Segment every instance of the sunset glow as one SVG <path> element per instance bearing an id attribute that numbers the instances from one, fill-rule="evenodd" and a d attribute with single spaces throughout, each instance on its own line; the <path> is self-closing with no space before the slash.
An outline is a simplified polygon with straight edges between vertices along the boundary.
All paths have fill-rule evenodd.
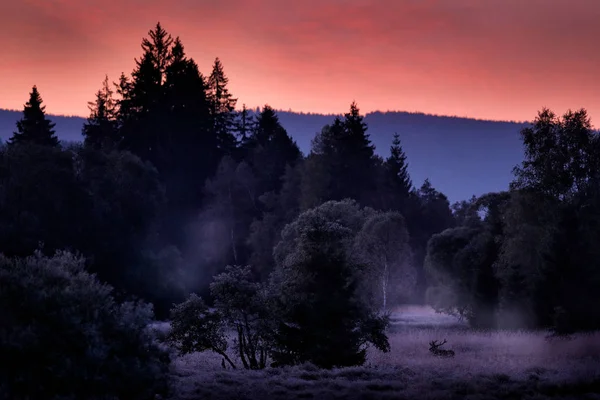
<path id="1" fill-rule="evenodd" d="M 230 79 L 230 90 L 239 101 L 253 108 L 267 103 L 278 109 L 325 113 L 346 112 L 351 101 L 356 99 L 363 113 L 378 110 L 398 110 L 505 120 L 530 120 L 543 105 L 562 113 L 569 108 L 587 107 L 593 120 L 600 118 L 600 53 L 596 44 L 600 31 L 600 2 L 593 0 L 326 0 L 283 1 L 279 0 L 174 0 L 170 2 L 147 0 L 102 1 L 98 0 L 20 0 L 0 3 L 0 25 L 3 54 L 0 60 L 0 108 L 21 109 L 32 86 L 37 84 L 49 113 L 88 116 L 87 102 L 91 100 L 106 74 L 115 81 L 121 72 L 132 73 L 135 58 L 141 55 L 140 41 L 158 20 L 172 36 L 180 36 L 188 55 L 196 60 L 204 74 L 208 74 L 215 57 L 220 58 Z"/>

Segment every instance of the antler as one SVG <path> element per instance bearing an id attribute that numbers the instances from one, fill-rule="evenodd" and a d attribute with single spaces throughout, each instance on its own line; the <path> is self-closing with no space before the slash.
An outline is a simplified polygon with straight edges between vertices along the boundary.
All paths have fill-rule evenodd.
<path id="1" fill-rule="evenodd" d="M 445 338 L 444 341 L 441 343 L 437 343 L 437 341 L 434 341 L 430 342 L 430 346 L 433 348 L 437 348 L 445 344 L 446 342 L 447 344 L 447 340 Z"/>

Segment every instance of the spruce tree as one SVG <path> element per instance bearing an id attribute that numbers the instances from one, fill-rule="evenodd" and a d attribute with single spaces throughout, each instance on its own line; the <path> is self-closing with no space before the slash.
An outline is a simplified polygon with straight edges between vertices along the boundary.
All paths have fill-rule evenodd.
<path id="1" fill-rule="evenodd" d="M 43 101 L 36 86 L 33 86 L 30 96 L 29 101 L 25 104 L 23 112 L 23 118 L 17 122 L 17 130 L 9 140 L 9 144 L 31 143 L 40 145 L 58 147 L 59 141 L 55 134 L 54 128 L 55 124 L 45 117 L 45 106 L 42 106 Z"/>
<path id="2" fill-rule="evenodd" d="M 325 201 L 349 198 L 359 201 L 363 205 L 372 206 L 377 192 L 377 161 L 374 154 L 374 148 L 367 133 L 368 128 L 355 102 L 352 102 L 349 112 L 345 114 L 343 119 L 336 117 L 331 125 L 326 126 L 313 140 L 311 153 L 304 169 L 303 180 L 302 209 L 311 208 Z"/>
<path id="3" fill-rule="evenodd" d="M 205 80 L 194 60 L 186 56 L 183 45 L 180 40 L 176 37 L 172 50 L 171 62 L 166 71 L 165 92 L 166 118 L 169 122 L 162 132 L 163 175 L 167 175 L 170 183 L 167 187 L 169 199 L 174 209 L 188 209 L 198 205 L 202 196 L 202 186 L 194 182 L 203 182 L 213 174 L 219 161 L 216 136 L 212 130 L 206 84 Z"/>
<path id="4" fill-rule="evenodd" d="M 399 135 L 395 132 L 390 150 L 390 154 L 383 165 L 383 186 L 382 190 L 385 201 L 384 208 L 398 210 L 405 213 L 406 203 L 413 187 L 412 182 L 408 170 L 407 157 L 402 147 Z"/>
<path id="5" fill-rule="evenodd" d="M 296 143 L 294 142 L 280 123 L 276 111 L 266 104 L 260 114 L 258 115 L 250 143 L 249 161 L 253 168 L 261 183 L 259 186 L 262 192 L 279 191 L 282 184 L 281 179 L 285 173 L 286 165 L 294 166 L 301 157 L 301 153 Z"/>
<path id="6" fill-rule="evenodd" d="M 371 142 L 367 132 L 368 127 L 364 121 L 364 116 L 361 115 L 356 102 L 352 102 L 350 111 L 344 115 L 344 138 L 338 142 L 338 148 L 341 158 L 338 162 L 342 165 L 344 170 L 341 175 L 342 187 L 344 196 L 355 199 L 365 206 L 369 206 L 373 205 L 372 196 L 376 191 L 376 173 L 374 153 L 375 149 Z"/>
<path id="7" fill-rule="evenodd" d="M 87 103 L 90 111 L 90 115 L 83 127 L 82 133 L 84 137 L 84 142 L 86 146 L 90 146 L 96 148 L 111 147 L 118 143 L 117 132 L 117 124 L 116 120 L 117 106 L 113 96 L 113 91 L 109 85 L 108 75 L 106 76 L 102 84 L 102 88 L 96 93 L 96 101 Z"/>
<path id="8" fill-rule="evenodd" d="M 241 144 L 242 146 L 246 146 L 251 138 L 252 132 L 254 128 L 255 121 L 253 115 L 249 113 L 251 112 L 246 108 L 246 104 L 243 104 L 241 111 L 237 113 L 237 117 L 235 123 L 235 131 L 237 135 L 237 139 Z"/>
<path id="9" fill-rule="evenodd" d="M 216 133 L 219 141 L 219 147 L 224 154 L 231 154 L 237 146 L 236 139 L 233 133 L 234 129 L 235 107 L 237 100 L 232 97 L 227 87 L 229 80 L 224 71 L 223 66 L 219 58 L 215 58 L 212 71 L 208 79 L 208 90 L 215 133 Z"/>
<path id="10" fill-rule="evenodd" d="M 173 39 L 162 27 L 158 22 L 154 30 L 149 31 L 148 38 L 144 38 L 142 42 L 143 55 L 140 59 L 136 59 L 136 67 L 132 74 L 132 80 L 125 93 L 125 100 L 128 107 L 124 110 L 131 114 L 120 116 L 124 123 L 121 129 L 123 137 L 123 147 L 144 159 L 149 161 L 160 169 L 161 159 L 162 130 L 169 124 L 165 117 L 165 108 L 163 84 L 166 78 L 166 70 L 172 58 L 171 50 L 173 43 Z"/>

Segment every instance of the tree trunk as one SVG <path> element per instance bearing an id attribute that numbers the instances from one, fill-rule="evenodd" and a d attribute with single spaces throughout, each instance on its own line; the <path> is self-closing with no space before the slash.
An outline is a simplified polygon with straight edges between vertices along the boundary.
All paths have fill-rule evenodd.
<path id="1" fill-rule="evenodd" d="M 382 279 L 383 309 L 385 312 L 387 309 L 387 296 L 388 276 L 388 267 L 387 256 L 384 262 L 384 269 Z"/>
<path id="2" fill-rule="evenodd" d="M 242 328 L 238 323 L 237 327 L 238 335 L 238 347 L 240 359 L 241 359 L 245 369 L 249 369 L 249 366 L 246 359 L 244 354 L 245 350 L 244 336 L 243 333 Z"/>
<path id="3" fill-rule="evenodd" d="M 228 187 L 228 192 L 230 204 L 230 211 L 231 209 L 230 215 L 231 219 L 230 236 L 232 248 L 233 256 L 235 264 L 237 264 L 238 259 L 237 255 L 237 251 L 235 239 L 235 234 L 234 230 L 235 226 L 235 217 L 233 211 L 233 202 L 231 188 L 231 184 L 229 184 Z"/>
<path id="4" fill-rule="evenodd" d="M 216 353 L 220 355 L 229 363 L 232 368 L 232 369 L 236 369 L 236 367 L 235 365 L 225 352 L 215 349 L 213 349 Z"/>

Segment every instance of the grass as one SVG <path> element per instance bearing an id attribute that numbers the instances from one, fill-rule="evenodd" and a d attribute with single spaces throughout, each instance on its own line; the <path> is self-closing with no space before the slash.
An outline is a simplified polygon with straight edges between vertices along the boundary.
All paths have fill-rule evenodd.
<path id="1" fill-rule="evenodd" d="M 220 399 L 462 399 L 478 400 L 491 399 L 600 399 L 600 333 L 574 336 L 571 340 L 558 339 L 546 340 L 547 332 L 472 331 L 451 317 L 440 315 L 425 307 L 404 307 L 395 311 L 389 333 L 391 353 L 370 352 L 366 366 L 329 370 L 321 370 L 309 364 L 292 368 L 267 369 L 260 371 L 222 370 L 220 357 L 211 353 L 193 354 L 176 358 L 173 363 L 173 375 L 176 384 L 173 400 Z M 428 351 L 429 341 L 447 339 L 446 349 L 452 349 L 457 353 L 454 358 L 437 358 Z"/>

